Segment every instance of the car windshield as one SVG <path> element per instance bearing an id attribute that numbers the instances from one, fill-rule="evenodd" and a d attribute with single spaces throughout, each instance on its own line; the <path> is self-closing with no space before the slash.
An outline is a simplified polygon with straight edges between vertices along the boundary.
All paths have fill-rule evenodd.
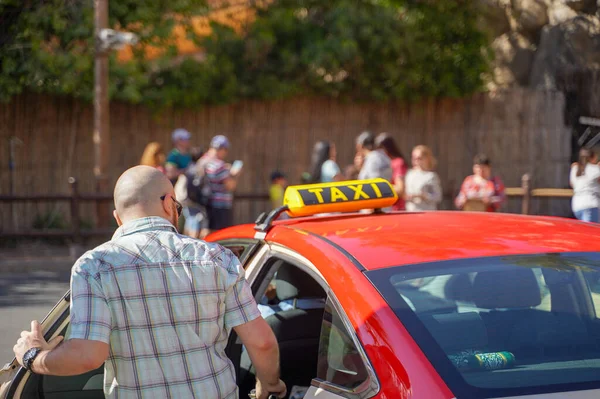
<path id="1" fill-rule="evenodd" d="M 457 397 L 498 397 L 596 388 L 600 387 L 600 253 L 566 253 L 469 259 L 395 267 L 367 272 L 368 277 L 383 295 L 401 321 Z"/>

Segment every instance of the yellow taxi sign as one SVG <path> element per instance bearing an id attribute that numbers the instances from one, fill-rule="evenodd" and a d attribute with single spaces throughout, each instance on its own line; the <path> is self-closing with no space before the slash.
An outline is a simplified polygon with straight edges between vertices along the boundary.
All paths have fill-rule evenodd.
<path id="1" fill-rule="evenodd" d="M 392 186 L 388 181 L 379 178 L 377 179 L 361 180 L 294 186 L 287 187 L 284 196 L 284 203 L 288 208 L 288 214 L 293 217 L 308 216 L 321 213 L 340 212 L 354 212 L 364 209 L 386 208 L 392 205 L 399 199 Z"/>

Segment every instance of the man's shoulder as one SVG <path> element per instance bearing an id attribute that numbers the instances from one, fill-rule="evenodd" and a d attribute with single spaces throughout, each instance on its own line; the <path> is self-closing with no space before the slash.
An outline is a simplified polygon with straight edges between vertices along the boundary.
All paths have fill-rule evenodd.
<path id="1" fill-rule="evenodd" d="M 139 253 L 133 248 L 138 246 L 130 244 L 135 243 L 140 244 L 136 241 L 145 238 L 129 236 L 111 240 L 83 254 L 75 263 L 72 269 L 72 273 L 94 275 L 112 270 L 118 270 L 120 265 L 149 264 L 158 262 L 163 263 L 177 263 L 182 262 L 201 265 L 205 267 L 220 267 L 232 271 L 236 271 L 239 264 L 232 252 L 219 244 L 208 242 L 173 232 L 164 232 L 160 234 L 171 234 L 175 236 L 165 240 L 159 237 L 153 241 L 169 250 L 157 252 L 165 255 L 165 259 L 159 259 L 154 256 L 148 258 L 149 253 Z"/>
<path id="2" fill-rule="evenodd" d="M 87 251 L 77 259 L 72 268 L 72 273 L 95 275 L 107 264 L 104 260 L 108 254 L 114 251 L 114 249 L 110 240 L 92 249 Z"/>
<path id="3" fill-rule="evenodd" d="M 183 260 L 190 261 L 196 261 L 201 262 L 204 266 L 231 267 L 232 261 L 235 256 L 232 252 L 221 245 L 217 243 L 209 242 L 183 235 L 179 235 L 182 244 L 179 255 Z"/>

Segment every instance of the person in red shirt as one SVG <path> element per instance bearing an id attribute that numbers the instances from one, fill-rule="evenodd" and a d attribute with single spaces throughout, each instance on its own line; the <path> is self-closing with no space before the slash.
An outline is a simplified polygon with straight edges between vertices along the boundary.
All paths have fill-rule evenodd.
<path id="1" fill-rule="evenodd" d="M 481 209 L 489 212 L 493 212 L 497 211 L 505 200 L 505 188 L 501 179 L 497 176 L 492 176 L 491 163 L 488 157 L 483 154 L 478 154 L 474 159 L 473 172 L 474 174 L 465 178 L 459 194 L 455 200 L 455 204 L 458 209 L 471 210 L 477 210 L 478 206 L 472 204 L 482 203 Z"/>
<path id="2" fill-rule="evenodd" d="M 399 200 L 393 205 L 392 209 L 398 211 L 405 210 L 404 189 L 404 178 L 407 172 L 408 168 L 403 156 L 394 139 L 388 133 L 380 133 L 377 137 L 375 143 L 377 148 L 383 150 L 391 160 L 392 178 L 391 183 L 392 183 L 397 194 L 398 194 Z"/>

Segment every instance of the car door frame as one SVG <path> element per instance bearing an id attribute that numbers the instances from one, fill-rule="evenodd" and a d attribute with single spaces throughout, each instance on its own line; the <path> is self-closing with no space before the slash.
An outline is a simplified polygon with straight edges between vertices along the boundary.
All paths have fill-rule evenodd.
<path id="1" fill-rule="evenodd" d="M 320 284 L 327 294 L 327 300 L 330 301 L 343 322 L 344 326 L 358 351 L 362 361 L 367 371 L 368 377 L 363 383 L 353 390 L 348 389 L 316 377 L 312 379 L 311 386 L 303 399 L 364 399 L 374 397 L 380 390 L 380 384 L 373 367 L 349 319 L 339 301 L 324 277 L 316 266 L 306 258 L 292 249 L 276 243 L 266 243 L 260 256 L 251 263 L 246 270 L 248 281 L 255 297 L 265 289 L 268 282 L 258 281 L 259 277 L 264 276 L 269 272 L 263 268 L 270 268 L 271 264 L 270 259 L 275 258 L 288 262 L 306 272 Z"/>
<path id="2" fill-rule="evenodd" d="M 247 245 L 247 247 L 242 254 L 238 258 L 245 270 L 246 268 L 245 263 L 249 262 L 264 244 L 265 243 L 261 241 L 253 238 L 231 238 L 227 239 L 224 239 L 212 242 L 222 246 L 226 248 L 231 245 Z"/>
<path id="3" fill-rule="evenodd" d="M 69 314 L 71 293 L 70 289 L 53 308 L 42 321 L 41 326 L 46 341 L 49 341 L 59 335 L 60 333 L 70 321 L 70 314 Z M 21 398 L 25 385 L 34 374 L 20 366 L 15 358 L 1 370 L 0 373 L 6 371 L 11 378 L 7 379 L 0 389 L 0 398 L 6 398 L 17 399 Z"/>

